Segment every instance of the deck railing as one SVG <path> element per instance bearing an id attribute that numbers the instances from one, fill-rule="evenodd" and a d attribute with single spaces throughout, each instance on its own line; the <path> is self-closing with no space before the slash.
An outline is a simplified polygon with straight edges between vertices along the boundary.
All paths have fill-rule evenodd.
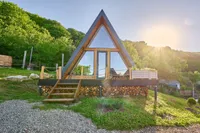
<path id="1" fill-rule="evenodd" d="M 62 77 L 62 73 L 61 70 L 62 72 L 62 68 L 60 65 L 56 70 L 56 79 L 61 79 Z M 44 79 L 45 78 L 44 74 L 45 76 L 45 69 L 46 71 L 48 67 L 42 66 L 41 69 L 40 75 L 40 79 Z"/>
<path id="2" fill-rule="evenodd" d="M 130 79 L 158 79 L 158 76 L 157 71 L 145 70 L 132 70 L 132 78 Z"/>

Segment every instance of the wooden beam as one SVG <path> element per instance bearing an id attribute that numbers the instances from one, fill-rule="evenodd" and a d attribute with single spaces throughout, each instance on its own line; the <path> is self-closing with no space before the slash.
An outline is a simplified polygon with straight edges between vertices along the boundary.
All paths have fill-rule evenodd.
<path id="1" fill-rule="evenodd" d="M 129 78 L 131 81 L 132 77 L 132 68 L 129 68 Z"/>
<path id="2" fill-rule="evenodd" d="M 81 76 L 83 75 L 72 75 L 71 74 L 70 79 L 95 79 L 96 77 L 92 75 L 91 76 L 89 75 L 90 76 L 86 75 Z"/>
<path id="3" fill-rule="evenodd" d="M 108 32 L 108 33 L 113 41 L 116 47 L 119 51 L 118 51 L 122 59 L 127 67 L 127 68 L 131 67 L 131 65 L 122 51 L 119 47 L 118 41 L 116 39 L 112 33 L 111 29 L 109 27 L 103 18 L 103 24 Z"/>
<path id="4" fill-rule="evenodd" d="M 119 52 L 119 49 L 115 48 L 86 48 L 83 50 L 88 51 L 96 51 L 94 50 L 101 51 L 105 51 L 108 52 L 106 51 L 115 52 Z"/>
<path id="5" fill-rule="evenodd" d="M 108 51 L 107 54 L 107 68 L 106 66 L 107 70 L 107 74 L 105 75 L 107 75 L 107 79 L 111 78 L 110 77 L 110 51 Z"/>
<path id="6" fill-rule="evenodd" d="M 94 53 L 94 71 L 93 69 L 94 72 L 94 76 L 96 80 L 97 76 L 97 50 L 95 50 Z"/>
<path id="7" fill-rule="evenodd" d="M 90 43 L 92 39 L 93 39 L 101 25 L 102 25 L 103 19 L 102 17 L 100 20 L 100 21 L 97 22 L 97 23 L 92 30 L 91 33 L 86 41 L 83 46 L 83 48 L 89 47 L 88 46 Z M 65 79 L 67 77 L 74 67 L 76 63 L 80 58 L 83 54 L 85 52 L 83 51 L 85 50 L 81 49 L 74 60 L 73 61 L 69 67 L 66 71 L 64 77 Z"/>
<path id="8" fill-rule="evenodd" d="M 40 79 L 44 79 L 44 72 L 45 66 L 42 66 L 41 69 L 40 75 Z"/>

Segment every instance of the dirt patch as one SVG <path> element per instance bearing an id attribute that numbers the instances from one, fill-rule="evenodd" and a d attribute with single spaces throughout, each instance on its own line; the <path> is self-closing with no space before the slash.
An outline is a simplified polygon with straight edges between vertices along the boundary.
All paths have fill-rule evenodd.
<path id="1" fill-rule="evenodd" d="M 163 119 L 171 120 L 175 118 L 176 118 L 176 116 L 172 116 L 174 115 L 163 113 L 165 114 L 156 114 L 159 116 Z"/>
<path id="2" fill-rule="evenodd" d="M 121 105 L 116 106 L 116 107 L 112 105 L 110 105 L 98 104 L 97 107 L 97 109 L 104 113 L 113 112 L 114 111 L 118 111 L 123 112 L 124 110 L 123 106 Z"/>
<path id="3" fill-rule="evenodd" d="M 198 111 L 192 108 L 188 107 L 186 108 L 185 109 L 195 114 L 200 114 L 200 111 Z M 197 105 L 197 107 L 198 107 L 198 106 Z"/>

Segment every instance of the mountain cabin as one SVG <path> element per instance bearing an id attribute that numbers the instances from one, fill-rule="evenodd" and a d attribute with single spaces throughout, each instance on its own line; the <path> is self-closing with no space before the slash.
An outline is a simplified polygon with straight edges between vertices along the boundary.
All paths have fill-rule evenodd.
<path id="1" fill-rule="evenodd" d="M 65 66 L 59 67 L 56 71 L 56 79 L 44 79 L 44 72 L 45 66 L 42 66 L 40 77 L 40 79 L 38 83 L 40 92 L 47 95 L 47 98 L 43 102 L 71 102 L 81 97 L 86 96 L 135 96 L 139 95 L 146 96 L 148 95 L 148 90 L 150 86 L 156 86 L 158 82 L 157 71 L 143 70 L 133 70 L 134 62 L 125 48 L 113 27 L 107 17 L 103 10 L 101 11 L 78 46 Z"/>

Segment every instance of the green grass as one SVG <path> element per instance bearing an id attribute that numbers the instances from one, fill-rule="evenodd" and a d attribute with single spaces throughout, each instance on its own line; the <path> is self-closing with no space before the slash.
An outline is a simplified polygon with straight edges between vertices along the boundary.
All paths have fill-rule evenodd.
<path id="1" fill-rule="evenodd" d="M 77 112 L 90 119 L 96 124 L 98 128 L 102 128 L 110 130 L 127 130 L 138 129 L 149 126 L 153 126 L 157 125 L 164 126 L 185 126 L 196 123 L 200 123 L 200 114 L 195 114 L 185 109 L 189 107 L 188 106 L 186 100 L 181 98 L 176 97 L 161 93 L 158 93 L 158 101 L 157 105 L 154 104 L 154 100 L 153 91 L 149 90 L 149 94 L 147 98 L 139 96 L 131 98 L 100 98 L 94 97 L 86 98 L 82 99 L 80 103 L 74 106 L 68 107 L 64 106 L 61 104 L 53 104 L 37 105 L 32 108 L 38 108 L 42 110 L 56 109 L 71 110 Z M 19 99 L 23 100 L 27 100 L 31 102 L 42 101 L 43 97 L 39 96 L 37 92 L 37 80 L 34 80 L 19 82 L 0 80 L 0 102 L 7 100 Z M 36 73 L 38 72 L 16 69 L 0 68 L 0 77 L 4 77 L 10 75 L 17 75 L 19 74 L 28 76 L 32 72 Z M 98 108 L 98 104 L 116 108 L 110 112 L 105 112 Z M 200 104 L 190 107 L 197 112 L 200 112 Z M 123 110 L 118 110 L 119 105 L 123 107 Z"/>
<path id="2" fill-rule="evenodd" d="M 23 69 L 9 68 L 0 68 L 0 78 L 6 77 L 9 76 L 19 75 L 28 76 L 32 73 L 38 74 L 39 76 L 40 72 L 41 71 L 36 71 Z"/>
<path id="3" fill-rule="evenodd" d="M 71 107 L 65 107 L 60 104 L 50 104 L 34 107 L 42 110 L 57 109 L 69 109 L 79 113 L 86 117 L 91 119 L 97 126 L 99 128 L 104 128 L 110 130 L 127 130 L 138 129 L 149 126 L 154 126 L 158 125 L 163 126 L 186 126 L 190 124 L 200 123 L 200 115 L 194 114 L 184 108 L 188 107 L 185 99 L 179 98 L 172 96 L 160 93 L 158 95 L 158 100 L 157 107 L 154 103 L 153 91 L 149 90 L 149 94 L 147 98 L 138 96 L 133 98 L 95 98 L 97 97 L 91 98 L 85 98 L 81 100 L 81 103 Z M 110 104 L 117 102 L 123 102 L 123 106 L 124 110 L 122 111 L 117 110 L 110 112 L 105 113 L 98 109 L 98 105 L 103 103 Z M 195 107 L 191 107 L 196 110 L 200 112 L 200 109 Z"/>
<path id="4" fill-rule="evenodd" d="M 31 102 L 40 101 L 44 98 L 40 96 L 39 95 L 37 91 L 37 82 L 39 81 L 35 80 L 25 81 L 21 82 L 13 81 L 0 80 L 0 102 L 2 102 L 8 100 L 18 99 L 23 100 L 27 100 Z"/>

